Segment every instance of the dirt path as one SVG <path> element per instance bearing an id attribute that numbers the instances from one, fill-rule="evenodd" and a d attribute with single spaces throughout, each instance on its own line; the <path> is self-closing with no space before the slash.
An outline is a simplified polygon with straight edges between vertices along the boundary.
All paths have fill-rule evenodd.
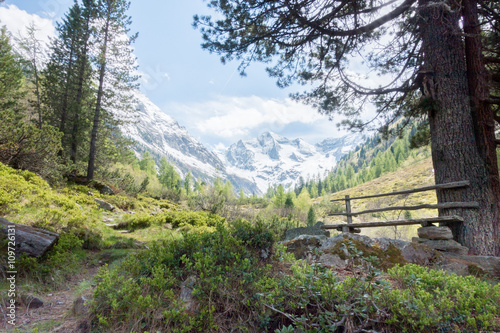
<path id="1" fill-rule="evenodd" d="M 97 272 L 99 267 L 95 266 L 87 269 L 84 273 L 74 276 L 72 280 L 68 281 L 66 287 L 62 288 L 61 290 L 39 295 L 39 297 L 44 303 L 42 307 L 34 309 L 23 305 L 17 307 L 16 311 L 17 317 L 15 326 L 7 324 L 5 314 L 0 312 L 0 332 L 17 332 L 21 333 L 28 332 L 49 333 L 47 332 L 70 333 L 78 333 L 83 332 L 81 325 L 82 315 L 78 316 L 73 313 L 74 302 L 79 296 L 80 286 L 84 283 L 90 283 Z M 87 290 L 83 294 L 87 294 L 91 292 Z"/>

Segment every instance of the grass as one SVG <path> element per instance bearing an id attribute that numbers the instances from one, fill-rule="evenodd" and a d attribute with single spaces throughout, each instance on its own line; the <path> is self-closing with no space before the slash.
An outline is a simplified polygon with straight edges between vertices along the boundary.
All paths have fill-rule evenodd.
<path id="1" fill-rule="evenodd" d="M 403 167 L 392 173 L 385 174 L 380 177 L 363 184 L 332 194 L 328 194 L 328 200 L 339 199 L 344 198 L 347 194 L 351 197 L 355 197 L 378 194 L 411 189 L 432 185 L 434 184 L 434 178 L 431 158 L 427 158 L 412 164 L 410 160 Z M 435 191 L 428 191 L 405 195 L 401 195 L 377 198 L 355 200 L 351 201 L 351 210 L 354 212 L 377 208 L 393 206 L 410 206 L 424 204 L 436 204 L 437 202 Z M 407 240 L 416 235 L 416 229 L 420 226 L 399 226 L 396 231 L 393 227 L 367 228 L 362 228 L 362 234 L 370 236 L 397 238 Z M 405 217 L 404 211 L 390 211 L 380 214 L 369 214 L 353 217 L 353 223 L 402 219 Z M 423 218 L 437 216 L 438 212 L 434 209 L 423 209 L 419 210 L 411 211 L 411 218 Z M 325 224 L 336 224 L 345 220 L 345 218 L 337 217 L 329 217 L 325 216 Z M 339 211 L 345 212 L 344 202 L 340 201 L 336 205 Z M 317 198 L 314 202 L 320 202 L 325 198 Z"/>

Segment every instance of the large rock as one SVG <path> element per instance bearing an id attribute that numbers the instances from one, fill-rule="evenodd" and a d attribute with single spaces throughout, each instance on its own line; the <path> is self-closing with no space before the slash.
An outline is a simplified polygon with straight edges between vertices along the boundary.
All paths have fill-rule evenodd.
<path id="1" fill-rule="evenodd" d="M 469 250 L 469 249 L 463 246 L 459 243 L 453 240 L 433 240 L 422 238 L 415 237 L 411 240 L 416 243 L 424 244 L 434 249 L 444 252 L 448 252 L 455 253 L 463 255 L 467 255 Z"/>
<path id="2" fill-rule="evenodd" d="M 13 223 L 3 218 L 0 218 L 0 238 L 15 242 L 15 253 L 18 258 L 23 253 L 33 257 L 42 257 L 46 252 L 52 248 L 59 238 L 59 234 L 45 230 L 31 227 L 30 226 Z M 13 230 L 14 231 L 9 233 L 9 230 Z"/>
<path id="3" fill-rule="evenodd" d="M 294 254 L 297 259 L 306 259 L 311 252 L 315 249 L 320 247 L 322 242 L 327 239 L 326 236 L 320 235 L 322 236 L 301 235 L 296 238 L 288 241 L 280 242 L 287 247 L 287 251 Z"/>
<path id="4" fill-rule="evenodd" d="M 423 266 L 433 266 L 438 265 L 443 262 L 444 258 L 442 253 L 424 244 L 407 242 L 407 244 L 401 251 L 403 258 L 409 263 L 417 264 Z"/>
<path id="5" fill-rule="evenodd" d="M 101 200 L 97 198 L 94 198 L 95 202 L 99 205 L 99 209 L 100 208 L 107 211 L 111 211 L 115 210 L 115 207 L 111 204 L 105 201 Z"/>
<path id="6" fill-rule="evenodd" d="M 450 228 L 445 226 L 441 227 L 433 226 L 428 226 L 426 227 L 422 227 L 417 230 L 419 238 L 420 237 L 421 238 L 433 240 L 449 240 L 453 239 L 453 235 L 451 230 Z"/>
<path id="7" fill-rule="evenodd" d="M 334 247 L 339 243 L 345 241 L 343 240 L 349 239 L 354 240 L 363 244 L 366 246 L 370 247 L 371 246 L 375 243 L 374 239 L 371 238 L 367 236 L 350 233 L 343 233 L 327 239 L 322 243 L 320 250 L 326 250 L 330 249 Z"/>
<path id="8" fill-rule="evenodd" d="M 330 232 L 327 230 L 321 229 L 321 226 L 324 225 L 322 222 L 318 222 L 313 226 L 302 227 L 290 229 L 286 231 L 285 240 L 291 240 L 301 235 L 306 235 L 321 236 L 330 237 Z"/>
<path id="9" fill-rule="evenodd" d="M 480 277 L 483 276 L 487 276 L 499 279 L 500 277 L 500 257 L 486 256 L 480 256 L 462 255 L 454 253 L 443 253 L 446 260 L 441 266 L 442 269 L 463 276 L 471 275 Z"/>
<path id="10" fill-rule="evenodd" d="M 379 268 L 385 269 L 398 264 L 411 263 L 442 270 L 459 275 L 487 276 L 500 279 L 500 257 L 472 256 L 466 254 L 468 249 L 451 240 L 432 240 L 420 238 L 414 238 L 414 242 L 409 242 L 384 238 L 371 238 L 367 236 L 348 233 L 343 233 L 327 239 L 321 236 L 314 236 L 302 235 L 293 240 L 282 242 L 288 247 L 288 251 L 294 253 L 297 259 L 309 259 L 316 248 L 322 253 L 316 261 L 335 269 L 345 269 L 348 265 L 349 254 L 344 246 L 348 241 L 360 251 L 364 257 L 373 256 L 379 258 Z M 365 261 L 361 258 L 357 262 L 362 265 Z"/>

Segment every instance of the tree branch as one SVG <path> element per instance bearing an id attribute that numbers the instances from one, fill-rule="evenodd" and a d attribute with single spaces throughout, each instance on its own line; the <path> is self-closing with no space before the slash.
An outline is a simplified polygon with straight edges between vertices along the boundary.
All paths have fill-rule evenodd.
<path id="1" fill-rule="evenodd" d="M 333 37 L 340 37 L 355 36 L 364 33 L 372 31 L 399 16 L 408 10 L 417 0 L 408 0 L 404 1 L 401 5 L 391 12 L 364 26 L 355 29 L 347 30 L 336 30 L 328 29 L 322 26 L 321 25 L 323 19 L 315 21 L 311 21 L 306 18 L 299 13 L 289 2 L 289 0 L 285 0 L 288 8 L 291 13 L 301 24 L 312 28 L 318 31 L 323 34 Z"/>

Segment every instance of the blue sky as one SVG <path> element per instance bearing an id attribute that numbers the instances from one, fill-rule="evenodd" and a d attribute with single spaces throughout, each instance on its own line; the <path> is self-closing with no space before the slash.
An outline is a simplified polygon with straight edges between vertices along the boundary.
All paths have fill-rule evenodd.
<path id="1" fill-rule="evenodd" d="M 237 71 L 238 63 L 234 62 L 224 65 L 220 63 L 218 55 L 202 50 L 200 45 L 202 41 L 200 32 L 192 28 L 192 18 L 194 14 L 212 14 L 203 0 L 178 1 L 170 0 L 132 0 L 129 12 L 133 22 L 131 32 L 139 32 L 139 37 L 134 46 L 139 65 L 139 69 L 142 74 L 141 90 L 165 112 L 174 118 L 195 137 L 210 148 L 227 146 L 239 140 L 253 138 L 266 131 L 271 131 L 290 138 L 300 137 L 312 143 L 318 142 L 328 137 L 338 137 L 347 133 L 338 130 L 334 122 L 329 121 L 310 107 L 292 102 L 288 97 L 289 93 L 305 89 L 297 86 L 287 89 L 279 89 L 272 78 L 268 77 L 263 64 L 252 64 L 245 77 L 240 77 Z M 22 26 L 33 19 L 40 30 L 40 36 L 54 34 L 53 24 L 64 15 L 72 4 L 74 0 L 24 0 L 20 1 L 6 0 L 0 9 L 0 24 L 5 25 L 15 34 L 22 30 Z"/>

